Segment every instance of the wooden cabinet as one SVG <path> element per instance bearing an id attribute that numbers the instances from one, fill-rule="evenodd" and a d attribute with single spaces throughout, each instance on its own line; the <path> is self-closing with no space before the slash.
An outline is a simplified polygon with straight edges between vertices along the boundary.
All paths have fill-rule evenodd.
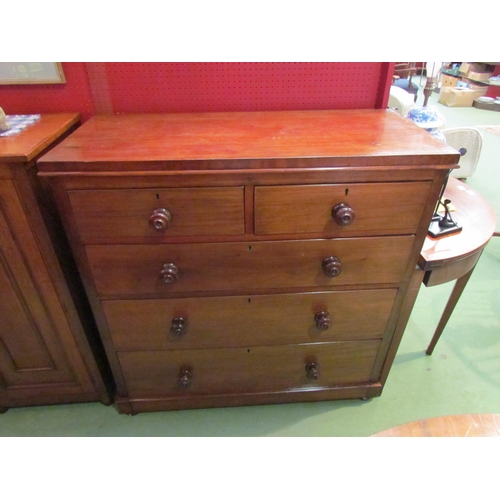
<path id="1" fill-rule="evenodd" d="M 458 162 L 458 153 L 391 111 L 364 110 L 103 116 L 94 117 L 39 161 L 40 174 L 50 182 L 84 281 L 117 384 L 117 404 L 120 411 L 130 413 L 156 410 L 372 397 L 380 395 L 409 316 L 421 275 L 415 268 L 430 219 L 446 173 Z"/>
<path id="2" fill-rule="evenodd" d="M 81 287 L 77 287 L 78 278 L 71 270 L 71 262 L 67 257 L 69 252 L 57 222 L 57 214 L 50 209 L 50 200 L 44 197 L 45 192 L 36 174 L 36 159 L 53 143 L 65 135 L 80 122 L 78 115 L 72 114 L 42 115 L 40 120 L 17 135 L 0 138 L 0 287 L 1 291 L 0 310 L 0 407 L 4 410 L 10 407 L 32 405 L 92 401 L 101 401 L 109 404 L 110 399 L 94 354 L 99 355 L 99 339 L 87 304 L 86 310 Z"/>

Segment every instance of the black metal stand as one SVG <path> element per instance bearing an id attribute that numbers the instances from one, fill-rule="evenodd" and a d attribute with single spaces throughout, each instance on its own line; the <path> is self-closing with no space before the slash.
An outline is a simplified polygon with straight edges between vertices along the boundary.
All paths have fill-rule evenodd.
<path id="1" fill-rule="evenodd" d="M 449 207 L 451 200 L 447 199 L 443 200 L 444 194 L 449 177 L 449 173 L 448 173 L 441 191 L 439 200 L 437 205 L 428 230 L 429 235 L 434 238 L 438 238 L 453 234 L 462 231 L 462 227 L 453 220 Z M 439 212 L 439 207 L 441 204 L 446 212 L 442 216 Z"/>

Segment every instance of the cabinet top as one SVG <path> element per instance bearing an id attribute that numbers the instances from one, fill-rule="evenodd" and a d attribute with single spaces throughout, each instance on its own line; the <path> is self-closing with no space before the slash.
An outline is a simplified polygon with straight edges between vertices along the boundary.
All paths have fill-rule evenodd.
<path id="1" fill-rule="evenodd" d="M 95 116 L 40 159 L 38 165 L 40 170 L 48 172 L 87 171 L 178 170 L 268 168 L 385 166 L 452 165 L 458 162 L 458 152 L 433 137 L 429 133 L 390 110 L 324 110 L 319 111 L 234 112 L 214 113 L 102 115 Z"/>
<path id="2" fill-rule="evenodd" d="M 27 162 L 31 160 L 39 154 L 68 130 L 79 121 L 80 117 L 79 113 L 61 113 L 57 114 L 42 114 L 40 119 L 17 134 L 9 137 L 0 137 L 0 162 Z"/>

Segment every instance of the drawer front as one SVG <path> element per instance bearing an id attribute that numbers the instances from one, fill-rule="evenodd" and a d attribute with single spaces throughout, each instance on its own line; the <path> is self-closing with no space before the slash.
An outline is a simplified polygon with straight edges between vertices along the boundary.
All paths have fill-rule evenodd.
<path id="1" fill-rule="evenodd" d="M 255 187 L 255 234 L 271 234 L 322 233 L 326 236 L 350 235 L 358 231 L 369 231 L 373 234 L 411 234 L 416 231 L 426 202 L 430 187 L 430 182 L 409 182 L 405 183 L 381 183 L 324 185 L 272 186 Z M 351 221 L 347 226 L 341 224 Z"/>
<path id="2" fill-rule="evenodd" d="M 395 284 L 401 280 L 408 265 L 414 238 L 410 236 L 397 237 L 267 242 L 152 245 L 109 245 L 87 246 L 86 251 L 98 292 L 102 296 L 110 295 L 155 294 L 217 290 L 242 290 L 386 283 Z M 332 277 L 328 272 L 338 275 Z"/>
<path id="3" fill-rule="evenodd" d="M 232 393 L 239 394 L 246 392 L 252 393 L 273 390 L 296 390 L 302 388 L 335 386 L 368 383 L 375 358 L 380 344 L 379 339 L 365 341 L 286 346 L 168 351 L 155 351 L 123 352 L 118 354 L 128 391 L 130 397 L 166 396 L 216 394 Z"/>
<path id="4" fill-rule="evenodd" d="M 249 296 L 189 298 L 145 300 L 109 300 L 102 303 L 115 348 L 120 351 L 206 348 L 289 344 L 382 338 L 396 295 L 396 289 Z"/>
<path id="5" fill-rule="evenodd" d="M 68 194 L 83 243 L 102 239 L 152 238 L 154 241 L 171 236 L 188 236 L 235 235 L 244 233 L 244 216 L 243 187 L 219 188 L 184 188 L 150 189 L 92 190 L 69 191 Z"/>

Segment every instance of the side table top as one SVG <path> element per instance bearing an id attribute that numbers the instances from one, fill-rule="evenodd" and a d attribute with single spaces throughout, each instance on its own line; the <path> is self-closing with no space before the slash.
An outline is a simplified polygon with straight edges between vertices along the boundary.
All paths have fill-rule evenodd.
<path id="1" fill-rule="evenodd" d="M 473 254 L 481 249 L 488 243 L 496 228 L 496 217 L 494 211 L 485 199 L 475 190 L 465 183 L 450 176 L 445 192 L 444 198 L 450 199 L 455 209 L 452 213 L 453 218 L 462 228 L 462 232 L 439 238 L 426 237 L 418 264 L 422 269 L 426 269 L 455 260 L 461 259 Z"/>
<path id="2" fill-rule="evenodd" d="M 55 114 L 42 114 L 40 119 L 17 134 L 9 137 L 0 137 L 0 162 L 27 162 L 33 159 L 49 145 L 62 135 L 80 120 L 80 115 L 77 113 L 59 113 Z"/>

